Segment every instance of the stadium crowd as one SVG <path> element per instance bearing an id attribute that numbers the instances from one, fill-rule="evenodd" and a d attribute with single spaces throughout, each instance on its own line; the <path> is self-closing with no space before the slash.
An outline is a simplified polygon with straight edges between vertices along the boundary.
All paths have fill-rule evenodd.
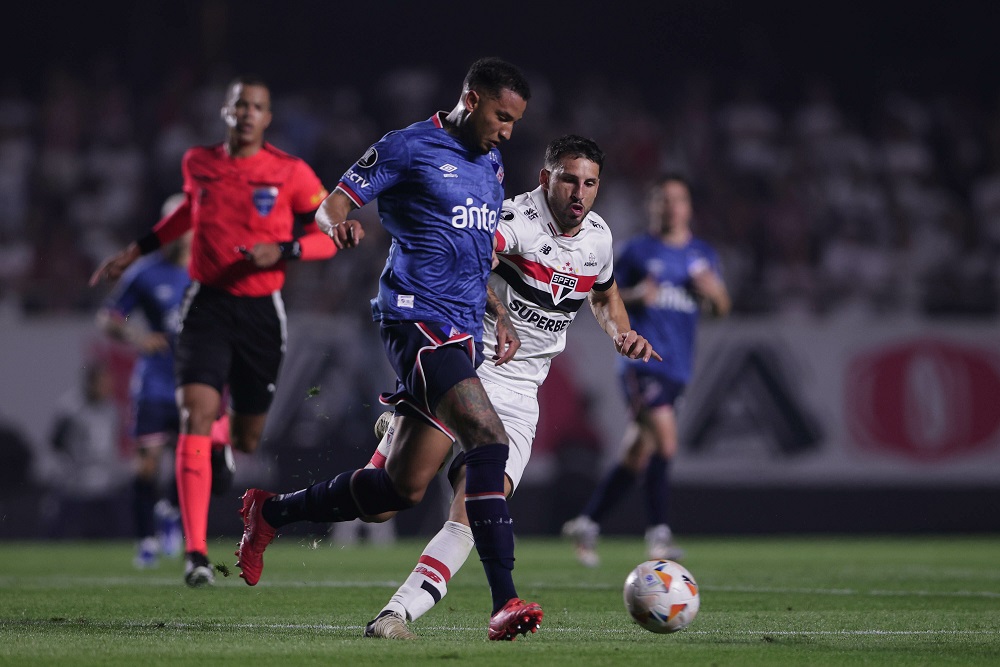
<path id="1" fill-rule="evenodd" d="M 644 98 L 634 82 L 596 77 L 567 96 L 538 74 L 531 74 L 538 99 L 505 153 L 510 193 L 530 188 L 538 176 L 537 154 L 550 138 L 568 130 L 595 138 L 609 153 L 601 209 L 621 240 L 642 228 L 641 189 L 659 169 L 673 169 L 689 175 L 694 188 L 698 233 L 719 248 L 736 315 L 764 315 L 793 310 L 821 316 L 842 307 L 860 306 L 873 312 L 994 317 L 997 313 L 1000 252 L 1000 112 L 987 101 L 959 95 L 920 96 L 889 88 L 875 99 L 845 101 L 829 81 L 811 80 L 799 90 L 765 89 L 755 80 L 724 81 L 693 74 L 661 104 Z M 84 73 L 52 68 L 30 94 L 15 80 L 5 81 L 0 99 L 0 303 L 28 315 L 94 311 L 104 294 L 87 287 L 87 278 L 100 258 L 149 227 L 161 202 L 180 187 L 179 160 L 187 146 L 220 141 L 218 92 L 232 72 L 200 78 L 180 66 L 157 87 L 137 93 L 112 61 L 100 61 Z M 276 119 L 268 140 L 311 164 L 328 185 L 383 132 L 429 116 L 443 84 L 433 69 L 398 67 L 364 89 L 352 86 L 289 90 L 274 82 Z M 365 321 L 388 239 L 371 224 L 372 242 L 336 261 L 294 266 L 285 293 L 290 308 L 353 313 Z"/>

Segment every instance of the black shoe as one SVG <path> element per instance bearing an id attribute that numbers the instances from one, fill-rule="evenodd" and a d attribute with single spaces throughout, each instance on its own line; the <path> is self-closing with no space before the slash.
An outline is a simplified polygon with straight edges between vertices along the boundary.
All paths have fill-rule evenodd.
<path id="1" fill-rule="evenodd" d="M 205 554 L 198 552 L 191 551 L 186 553 L 185 564 L 185 572 L 184 579 L 186 584 L 191 587 L 199 587 L 214 584 L 214 571 Z"/>
<path id="2" fill-rule="evenodd" d="M 211 494 L 216 496 L 221 495 L 227 492 L 232 488 L 233 484 L 235 469 L 235 462 L 231 445 L 228 444 L 223 447 L 219 447 L 213 448 L 211 454 L 212 476 Z"/>

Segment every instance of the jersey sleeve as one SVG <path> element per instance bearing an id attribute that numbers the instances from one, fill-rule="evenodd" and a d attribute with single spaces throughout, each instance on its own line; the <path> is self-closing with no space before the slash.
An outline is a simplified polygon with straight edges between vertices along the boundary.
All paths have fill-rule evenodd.
<path id="1" fill-rule="evenodd" d="M 495 234 L 496 242 L 496 252 L 502 254 L 518 254 L 518 242 L 517 227 L 518 217 L 513 200 L 504 200 Z"/>
<path id="2" fill-rule="evenodd" d="M 378 195 L 404 179 L 409 169 L 409 148 L 402 134 L 393 130 L 369 148 L 366 153 L 341 177 L 336 189 L 343 191 L 359 208 L 375 199 Z"/>
<path id="3" fill-rule="evenodd" d="M 716 273 L 720 273 L 721 269 L 718 256 L 713 248 L 706 243 L 700 242 L 697 246 L 698 252 L 689 259 L 687 265 L 687 272 L 689 276 L 694 276 L 707 270 L 710 270 Z"/>
<path id="4" fill-rule="evenodd" d="M 610 231 L 610 228 L 604 220 L 594 214 L 599 224 L 597 227 L 603 230 L 600 236 L 600 244 L 599 249 L 600 255 L 601 267 L 595 282 L 593 289 L 600 291 L 604 291 L 610 288 L 615 282 L 615 267 L 613 247 L 613 237 Z"/>
<path id="5" fill-rule="evenodd" d="M 293 213 L 298 214 L 310 213 L 318 209 L 328 193 L 320 180 L 311 167 L 304 161 L 298 159 L 293 175 L 292 199 L 291 204 Z"/>

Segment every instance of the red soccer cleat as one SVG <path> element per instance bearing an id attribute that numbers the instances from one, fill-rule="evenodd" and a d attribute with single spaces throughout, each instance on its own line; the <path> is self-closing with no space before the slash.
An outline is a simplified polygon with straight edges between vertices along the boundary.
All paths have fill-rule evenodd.
<path id="1" fill-rule="evenodd" d="M 236 564 L 242 571 L 240 575 L 250 586 L 257 585 L 263 569 L 263 553 L 267 545 L 273 540 L 276 531 L 262 516 L 261 511 L 264 501 L 276 494 L 259 489 L 248 489 L 242 497 L 243 506 L 240 512 L 244 522 L 244 532 L 235 555 L 239 558 Z"/>
<path id="2" fill-rule="evenodd" d="M 518 598 L 512 598 L 497 612 L 491 617 L 488 632 L 488 638 L 492 641 L 514 641 L 518 635 L 537 632 L 543 618 L 543 611 L 537 603 L 530 603 Z"/>

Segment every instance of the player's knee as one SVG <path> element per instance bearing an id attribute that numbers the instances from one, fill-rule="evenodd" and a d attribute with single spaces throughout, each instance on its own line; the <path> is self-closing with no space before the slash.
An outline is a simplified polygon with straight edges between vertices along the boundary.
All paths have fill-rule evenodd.
<path id="1" fill-rule="evenodd" d="M 396 494 L 399 500 L 404 506 L 402 509 L 412 508 L 421 502 L 425 494 L 426 488 L 420 488 L 408 485 L 395 485 Z"/>

